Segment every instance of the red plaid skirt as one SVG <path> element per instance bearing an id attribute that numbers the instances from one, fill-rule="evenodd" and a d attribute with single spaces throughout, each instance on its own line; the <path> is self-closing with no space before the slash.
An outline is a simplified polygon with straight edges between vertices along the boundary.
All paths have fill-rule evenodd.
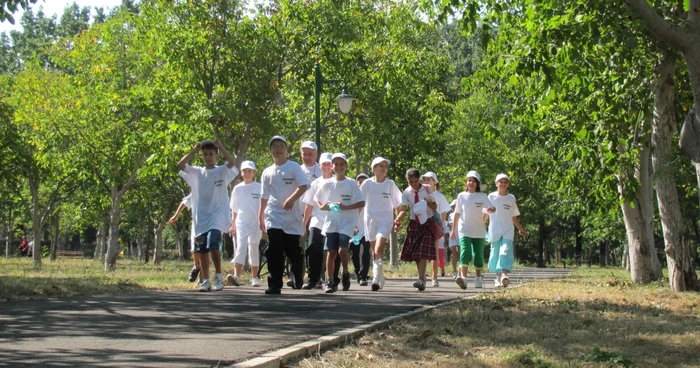
<path id="1" fill-rule="evenodd" d="M 425 224 L 421 225 L 417 221 L 413 220 L 410 221 L 400 257 L 400 260 L 408 262 L 418 261 L 422 259 L 431 260 L 437 260 L 437 253 L 433 239 L 429 222 L 434 221 L 431 217 Z"/>

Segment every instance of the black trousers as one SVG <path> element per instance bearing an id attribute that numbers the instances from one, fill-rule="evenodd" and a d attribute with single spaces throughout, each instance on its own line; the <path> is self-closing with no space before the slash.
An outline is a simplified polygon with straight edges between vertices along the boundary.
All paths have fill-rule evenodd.
<path id="1" fill-rule="evenodd" d="M 358 279 L 358 280 L 367 279 L 369 270 L 372 263 L 372 258 L 373 253 L 371 249 L 370 242 L 365 239 L 367 238 L 362 237 L 358 245 L 350 244 L 350 250 L 352 254 L 352 260 L 354 268 L 354 271 Z"/>
<path id="2" fill-rule="evenodd" d="M 322 236 L 321 229 L 315 228 L 310 228 L 309 231 L 308 246 L 306 250 L 306 260 L 308 268 L 309 277 L 308 282 L 312 284 L 318 283 L 321 278 L 322 273 L 325 269 L 325 259 L 324 254 L 325 236 Z M 334 280 L 337 285 L 339 283 L 340 257 L 336 257 L 335 264 Z"/>
<path id="3" fill-rule="evenodd" d="M 299 242 L 300 235 L 287 234 L 282 229 L 268 229 L 267 232 L 269 240 L 269 245 L 265 255 L 268 261 L 268 269 L 269 273 L 268 280 L 268 287 L 271 289 L 281 289 L 283 285 L 285 255 L 290 261 L 291 272 L 295 275 L 295 288 L 300 288 L 303 284 L 303 255 Z"/>

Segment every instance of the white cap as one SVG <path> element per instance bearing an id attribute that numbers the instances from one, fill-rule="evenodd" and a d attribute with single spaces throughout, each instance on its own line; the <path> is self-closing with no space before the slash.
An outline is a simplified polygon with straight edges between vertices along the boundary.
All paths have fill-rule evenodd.
<path id="1" fill-rule="evenodd" d="M 322 164 L 328 162 L 332 162 L 332 156 L 334 156 L 330 153 L 326 152 L 327 153 L 322 153 L 320 156 L 319 163 Z"/>
<path id="2" fill-rule="evenodd" d="M 243 161 L 241 165 L 241 170 L 247 169 L 256 170 L 256 168 L 254 162 L 250 161 Z"/>
<path id="3" fill-rule="evenodd" d="M 361 173 L 356 176 L 355 180 L 360 180 L 358 179 L 363 178 L 368 179 L 369 177 L 368 175 L 364 173 Z"/>
<path id="4" fill-rule="evenodd" d="M 479 173 L 476 171 L 472 171 L 474 170 L 470 171 L 469 171 L 466 176 L 467 178 L 471 177 L 476 178 L 481 184 L 481 179 Z"/>
<path id="5" fill-rule="evenodd" d="M 317 146 L 315 142 L 311 141 L 305 141 L 301 144 L 301 148 L 309 148 L 314 150 L 315 151 L 317 150 Z"/>
<path id="6" fill-rule="evenodd" d="M 495 180 L 496 183 L 498 183 L 498 181 L 505 178 L 506 179 L 510 182 L 510 179 L 507 174 L 503 173 L 499 173 L 501 174 L 498 174 Z"/>
<path id="7" fill-rule="evenodd" d="M 271 146 L 273 142 L 278 140 L 284 142 L 286 146 L 288 143 L 284 136 L 278 135 L 274 135 L 268 142 L 268 146 Z"/>
<path id="8" fill-rule="evenodd" d="M 422 177 L 427 177 L 431 178 L 436 182 L 434 183 L 438 183 L 438 179 L 436 174 L 434 172 L 430 172 L 430 171 L 423 174 Z"/>
<path id="9" fill-rule="evenodd" d="M 378 164 L 382 162 L 386 162 L 388 166 L 389 165 L 392 163 L 389 160 L 382 157 L 377 157 L 375 158 L 374 158 L 371 164 L 371 166 L 372 168 Z"/>
<path id="10" fill-rule="evenodd" d="M 341 153 L 336 153 L 332 155 L 331 162 L 335 161 L 336 158 L 340 158 L 344 160 L 347 164 L 347 158 L 345 154 Z"/>
<path id="11" fill-rule="evenodd" d="M 456 206 L 457 200 L 455 200 L 457 199 L 453 200 L 450 204 L 451 208 L 453 206 Z"/>

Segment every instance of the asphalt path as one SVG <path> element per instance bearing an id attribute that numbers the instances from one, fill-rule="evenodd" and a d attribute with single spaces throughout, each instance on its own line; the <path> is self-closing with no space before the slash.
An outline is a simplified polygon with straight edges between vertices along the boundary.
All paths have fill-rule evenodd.
<path id="1" fill-rule="evenodd" d="M 485 274 L 485 289 L 474 289 L 472 276 L 467 291 L 462 291 L 449 276 L 440 278 L 440 288 L 428 287 L 422 293 L 412 287 L 413 279 L 388 279 L 383 291 L 375 292 L 354 282 L 349 291 L 325 295 L 322 290 L 299 290 L 283 289 L 282 295 L 264 295 L 264 287 L 227 287 L 221 292 L 200 293 L 195 290 L 171 292 L 149 292 L 0 303 L 0 367 L 19 366 L 58 366 L 205 367 L 230 364 L 344 329 L 453 299 L 493 290 L 493 274 Z M 562 277 L 568 274 L 568 269 L 518 269 L 511 275 L 511 287 L 524 281 Z"/>

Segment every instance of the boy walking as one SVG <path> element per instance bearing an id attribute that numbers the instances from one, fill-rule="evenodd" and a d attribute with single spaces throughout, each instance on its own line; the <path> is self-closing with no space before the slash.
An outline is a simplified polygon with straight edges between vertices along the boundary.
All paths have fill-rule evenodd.
<path id="1" fill-rule="evenodd" d="M 223 277 L 221 269 L 221 234 L 229 228 L 231 220 L 228 207 L 229 201 L 227 186 L 238 174 L 238 170 L 235 166 L 235 159 L 223 146 L 219 140 L 213 141 L 206 140 L 195 144 L 191 151 L 178 162 L 178 168 L 187 175 L 182 176 L 191 188 L 192 194 L 192 214 L 195 237 L 195 252 L 200 254 L 201 281 L 199 291 L 209 291 L 213 288 L 209 278 L 209 253 L 211 253 L 215 268 L 213 290 L 218 291 L 223 289 Z M 200 151 L 205 167 L 191 166 L 187 163 Z M 227 162 L 222 166 L 216 166 L 220 151 L 223 155 Z"/>

